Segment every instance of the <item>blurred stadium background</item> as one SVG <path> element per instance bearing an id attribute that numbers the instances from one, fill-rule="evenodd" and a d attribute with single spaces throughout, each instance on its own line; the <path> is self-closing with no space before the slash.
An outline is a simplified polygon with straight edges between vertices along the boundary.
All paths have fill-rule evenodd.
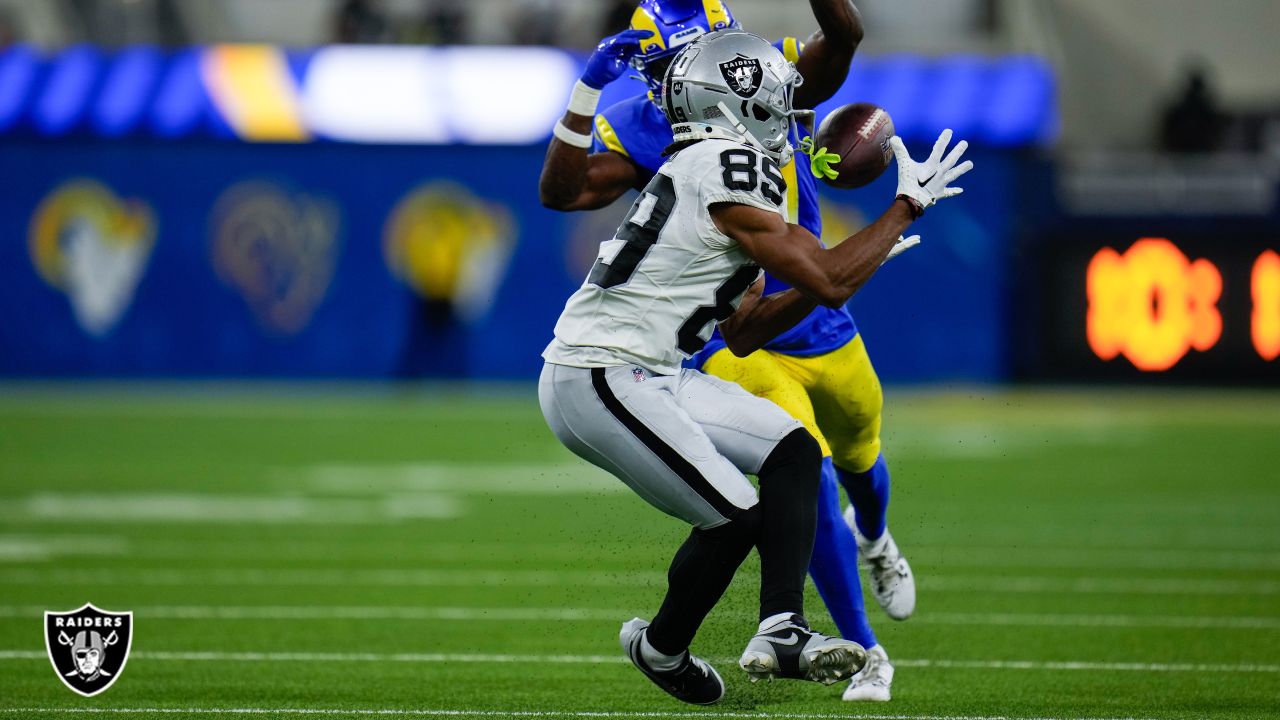
<path id="1" fill-rule="evenodd" d="M 535 189 L 546 141 L 592 44 L 624 26 L 634 3 L 554 0 L 0 0 L 0 717 L 51 717 L 110 708 L 128 716 L 401 712 L 421 716 L 677 716 L 686 710 L 644 685 L 616 652 L 616 623 L 657 605 L 666 554 L 684 531 L 563 451 L 541 424 L 532 388 L 555 317 L 626 207 L 566 215 L 541 208 Z M 1280 46 L 1280 5 L 1270 0 L 860 0 L 868 32 L 844 90 L 824 108 L 865 100 L 885 107 L 913 149 L 949 126 L 975 146 L 964 199 L 920 221 L 924 245 L 892 263 L 851 303 L 886 389 L 886 453 L 894 469 L 893 529 L 921 579 L 918 617 L 894 626 L 874 609 L 873 622 L 900 670 L 888 709 L 841 705 L 838 692 L 786 685 L 758 688 L 731 677 L 733 700 L 709 716 L 1280 717 Z M 127 675 L 103 697 L 81 700 L 49 675 L 39 617 L 86 602 L 136 613 L 137 632 Z M 744 26 L 767 37 L 806 36 L 817 26 L 805 1 L 732 0 Z M 749 568 L 699 641 L 715 659 L 733 656 L 752 626 Z M 823 194 L 828 240 L 856 230 L 893 192 L 892 177 L 861 190 Z M 644 90 L 626 79 L 606 89 L 604 104 Z"/>

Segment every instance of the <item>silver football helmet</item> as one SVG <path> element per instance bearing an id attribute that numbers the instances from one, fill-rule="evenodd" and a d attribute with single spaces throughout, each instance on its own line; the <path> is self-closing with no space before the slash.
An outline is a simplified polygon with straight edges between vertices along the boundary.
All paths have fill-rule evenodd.
<path id="1" fill-rule="evenodd" d="M 794 90 L 803 80 L 792 62 L 763 38 L 743 30 L 727 29 L 706 34 L 686 46 L 673 60 L 663 83 L 662 107 L 672 125 L 675 142 L 716 138 L 732 140 L 753 146 L 784 165 L 791 161 L 794 151 L 790 142 L 792 126 L 799 116 L 813 113 L 796 112 L 792 107 Z"/>

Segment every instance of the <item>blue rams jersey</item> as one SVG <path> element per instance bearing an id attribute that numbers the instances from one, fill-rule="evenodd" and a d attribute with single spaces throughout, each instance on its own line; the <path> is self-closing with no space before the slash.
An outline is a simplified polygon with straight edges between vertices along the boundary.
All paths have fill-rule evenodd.
<path id="1" fill-rule="evenodd" d="M 656 173 L 665 160 L 661 152 L 673 142 L 673 131 L 661 109 L 645 94 L 617 103 L 595 117 L 594 152 L 614 151 L 624 155 L 651 174 Z M 795 327 L 776 337 L 765 346 L 769 350 L 791 355 L 810 356 L 828 353 L 847 344 L 858 333 L 852 317 L 846 308 L 837 309 L 818 307 Z M 781 170 L 788 189 L 788 218 L 820 238 L 822 227 L 817 198 L 816 180 L 810 170 L 808 156 L 797 150 L 794 160 Z M 692 362 L 697 366 L 726 345 L 718 331 Z M 792 63 L 798 57 L 799 44 L 793 37 L 774 43 Z M 766 274 L 765 295 L 780 292 L 791 287 L 782 281 Z M 797 123 L 792 138 L 795 147 L 810 133 Z"/>

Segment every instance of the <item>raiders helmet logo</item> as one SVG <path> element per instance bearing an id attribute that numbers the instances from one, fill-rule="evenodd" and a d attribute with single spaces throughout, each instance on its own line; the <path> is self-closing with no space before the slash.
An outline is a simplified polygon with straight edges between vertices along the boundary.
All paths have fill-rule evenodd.
<path id="1" fill-rule="evenodd" d="M 52 665 L 60 680 L 71 690 L 85 697 L 97 695 L 115 683 L 126 664 L 131 645 L 132 629 L 132 612 L 107 612 L 87 603 L 79 609 L 67 612 L 45 612 L 45 636 L 46 646 Z"/>
<path id="2" fill-rule="evenodd" d="M 719 67 L 728 86 L 734 93 L 743 98 L 753 97 L 761 87 L 763 72 L 760 60 L 753 58 L 748 58 L 740 55 L 733 60 L 721 63 Z"/>

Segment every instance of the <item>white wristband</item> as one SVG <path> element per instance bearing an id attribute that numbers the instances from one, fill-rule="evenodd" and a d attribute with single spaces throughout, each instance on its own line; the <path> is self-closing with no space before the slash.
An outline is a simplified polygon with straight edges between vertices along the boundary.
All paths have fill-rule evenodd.
<path id="1" fill-rule="evenodd" d="M 567 110 L 572 113 L 590 117 L 595 115 L 602 90 L 585 85 L 580 79 L 575 85 L 571 95 Z"/>
<path id="2" fill-rule="evenodd" d="M 591 135 L 577 132 L 570 129 L 561 122 L 557 122 L 553 129 L 553 133 L 554 137 L 567 144 L 577 148 L 586 149 L 591 147 L 593 143 Z"/>

